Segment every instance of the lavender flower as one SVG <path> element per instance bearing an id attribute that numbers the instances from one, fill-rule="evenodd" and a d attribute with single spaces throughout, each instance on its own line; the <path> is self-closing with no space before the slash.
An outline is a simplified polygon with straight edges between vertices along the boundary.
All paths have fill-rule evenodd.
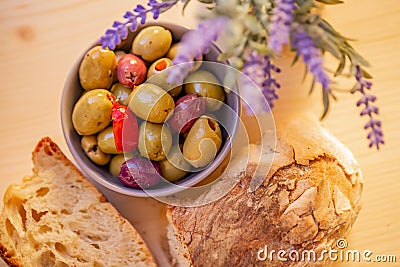
<path id="1" fill-rule="evenodd" d="M 271 17 L 270 32 L 270 37 L 268 43 L 269 48 L 279 54 L 282 50 L 282 46 L 288 43 L 290 34 L 290 29 L 293 19 L 293 12 L 295 8 L 294 0 L 276 0 L 276 6 Z"/>
<path id="2" fill-rule="evenodd" d="M 372 86 L 371 82 L 366 80 L 363 76 L 362 69 L 358 66 L 356 66 L 356 72 L 355 77 L 357 81 L 356 87 L 352 92 L 358 91 L 362 94 L 362 98 L 357 102 L 357 107 L 364 105 L 364 107 L 359 116 L 364 116 L 368 115 L 369 119 L 367 123 L 365 124 L 364 129 L 369 129 L 369 132 L 367 136 L 370 142 L 368 147 L 376 146 L 377 149 L 379 149 L 379 145 L 384 143 L 382 128 L 382 124 L 380 120 L 374 118 L 373 116 L 379 114 L 379 110 L 378 107 L 371 104 L 375 102 L 377 98 L 373 95 L 366 92 L 366 89 L 370 90 Z"/>
<path id="3" fill-rule="evenodd" d="M 273 76 L 273 73 L 280 73 L 281 70 L 273 64 L 268 56 L 262 56 L 258 53 L 253 50 L 249 52 L 245 58 L 245 62 L 243 68 L 243 73 L 250 77 L 253 81 L 261 90 L 266 100 L 271 108 L 273 108 L 273 101 L 279 98 L 277 95 L 276 90 L 280 88 L 280 85 Z"/>
<path id="4" fill-rule="evenodd" d="M 307 66 L 309 71 L 313 74 L 315 78 L 322 86 L 323 90 L 329 90 L 330 81 L 327 74 L 324 69 L 323 64 L 323 60 L 321 52 L 319 48 L 317 48 L 315 43 L 311 37 L 306 33 L 301 25 L 297 24 L 293 27 L 294 29 L 292 35 L 292 45 L 297 51 L 298 55 L 302 56 L 304 62 Z"/>
<path id="5" fill-rule="evenodd" d="M 175 66 L 168 68 L 169 75 L 167 81 L 169 83 L 181 83 L 191 70 L 193 65 L 193 60 L 199 60 L 203 54 L 207 54 L 212 43 L 217 40 L 219 34 L 225 27 L 228 21 L 226 17 L 223 16 L 215 18 L 207 19 L 198 24 L 198 28 L 188 32 L 181 38 L 176 57 L 172 60 Z"/>
<path id="6" fill-rule="evenodd" d="M 142 25 L 146 22 L 147 14 L 152 13 L 153 15 L 153 19 L 157 19 L 159 16 L 159 14 L 169 9 L 173 6 L 177 4 L 178 0 L 173 0 L 162 2 L 158 2 L 155 0 L 151 0 L 146 4 L 150 7 L 147 9 L 143 6 L 139 4 L 133 9 L 133 12 L 127 11 L 124 16 L 125 22 L 114 21 L 112 28 L 107 30 L 105 34 L 100 38 L 99 42 L 103 48 L 109 47 L 112 51 L 118 45 L 126 38 L 128 34 L 128 30 L 127 26 L 130 25 L 130 30 L 135 31 L 138 25 L 138 20 Z"/>

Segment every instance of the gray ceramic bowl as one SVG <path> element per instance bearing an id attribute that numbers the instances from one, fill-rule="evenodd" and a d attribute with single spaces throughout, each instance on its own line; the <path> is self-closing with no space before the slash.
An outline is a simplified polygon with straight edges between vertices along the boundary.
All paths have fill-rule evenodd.
<path id="1" fill-rule="evenodd" d="M 99 43 L 93 43 L 77 60 L 73 66 L 66 81 L 63 92 L 61 102 L 61 120 L 64 136 L 71 153 L 84 175 L 99 185 L 124 195 L 140 197 L 147 197 L 150 195 L 143 190 L 126 187 L 119 180 L 119 179 L 111 175 L 105 167 L 101 167 L 93 163 L 86 155 L 82 149 L 80 143 L 81 137 L 75 130 L 72 123 L 72 112 L 75 104 L 84 90 L 80 86 L 78 73 L 80 64 L 86 52 Z M 227 132 L 235 134 L 238 122 L 238 115 L 228 119 L 227 131 L 223 129 L 223 144 L 218 154 L 213 162 L 200 172 L 193 173 L 180 180 L 177 184 L 187 187 L 194 186 L 208 177 L 215 171 L 221 168 L 221 165 L 226 163 L 231 147 L 231 141 L 233 136 L 229 136 Z M 153 25 L 160 25 L 170 30 L 173 36 L 174 41 L 178 41 L 189 29 L 179 25 L 168 23 L 157 22 L 147 24 L 143 27 L 139 27 L 137 31 L 130 33 L 127 39 L 119 48 L 128 51 L 134 38 L 140 29 L 146 26 Z M 166 187 L 146 190 L 153 196 L 167 196 L 184 189 L 181 187 Z M 239 96 L 235 93 L 228 93 L 225 101 L 236 114 L 240 114 L 240 103 Z M 218 56 L 221 52 L 214 44 L 208 53 L 203 60 L 216 62 Z M 217 71 L 216 75 L 222 80 L 224 75 L 221 71 Z"/>

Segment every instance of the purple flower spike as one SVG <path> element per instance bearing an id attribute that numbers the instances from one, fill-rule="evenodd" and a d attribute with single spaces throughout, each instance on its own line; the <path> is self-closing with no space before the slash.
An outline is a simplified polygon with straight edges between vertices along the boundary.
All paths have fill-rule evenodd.
<path id="1" fill-rule="evenodd" d="M 324 90 L 329 90 L 330 81 L 328 76 L 324 69 L 323 64 L 323 60 L 322 55 L 320 49 L 317 48 L 315 43 L 311 37 L 304 31 L 303 27 L 297 24 L 294 28 L 293 35 L 292 46 L 296 48 L 298 55 L 302 56 L 304 62 L 307 66 L 310 72 L 314 75 L 316 79 L 322 86 Z"/>
<path id="2" fill-rule="evenodd" d="M 273 101 L 277 100 L 278 96 L 276 90 L 280 88 L 280 85 L 277 81 L 273 76 L 274 73 L 280 73 L 281 70 L 273 64 L 268 56 L 263 56 L 253 50 L 248 52 L 245 58 L 245 62 L 243 68 L 243 73 L 250 77 L 250 78 L 261 90 L 271 109 L 273 108 Z"/>
<path id="3" fill-rule="evenodd" d="M 361 112 L 359 116 L 364 116 L 368 115 L 369 119 L 365 125 L 364 124 L 364 129 L 369 130 L 367 137 L 369 140 L 369 147 L 375 146 L 379 151 L 379 146 L 384 144 L 384 141 L 382 128 L 382 124 L 380 120 L 374 118 L 374 116 L 379 114 L 379 110 L 378 107 L 373 105 L 377 98 L 373 95 L 367 94 L 366 89 L 370 90 L 372 86 L 372 83 L 364 78 L 361 68 L 357 65 L 355 77 L 357 81 L 356 87 L 352 92 L 358 91 L 362 94 L 362 98 L 357 102 L 357 106 L 365 105 Z"/>
<path id="4" fill-rule="evenodd" d="M 185 33 L 181 39 L 177 54 L 173 61 L 174 67 L 167 69 L 169 75 L 167 81 L 169 83 L 181 83 L 188 74 L 192 68 L 193 60 L 200 57 L 203 54 L 208 53 L 209 49 L 213 42 L 217 40 L 219 34 L 225 27 L 228 21 L 227 17 L 218 17 L 205 20 L 200 23 L 197 29 Z"/>
<path id="5" fill-rule="evenodd" d="M 100 38 L 99 42 L 103 48 L 108 48 L 112 50 L 116 48 L 116 46 L 120 44 L 122 40 L 126 39 L 128 34 L 128 29 L 127 31 L 128 24 L 131 31 L 135 31 L 138 25 L 138 21 L 143 25 L 146 21 L 148 13 L 153 13 L 153 18 L 156 19 L 159 17 L 159 14 L 169 9 L 173 6 L 177 4 L 178 0 L 172 0 L 168 1 L 158 2 L 154 0 L 150 0 L 147 4 L 150 8 L 146 8 L 139 4 L 131 11 L 126 12 L 124 16 L 126 22 L 115 21 L 112 26 L 112 29 L 107 30 L 104 35 Z"/>
<path id="6" fill-rule="evenodd" d="M 279 54 L 282 50 L 282 46 L 289 43 L 290 30 L 293 19 L 293 12 L 295 8 L 294 0 L 276 0 L 276 6 L 273 11 L 273 15 L 271 16 L 270 33 L 270 37 L 268 41 L 268 45 L 270 49 Z"/>

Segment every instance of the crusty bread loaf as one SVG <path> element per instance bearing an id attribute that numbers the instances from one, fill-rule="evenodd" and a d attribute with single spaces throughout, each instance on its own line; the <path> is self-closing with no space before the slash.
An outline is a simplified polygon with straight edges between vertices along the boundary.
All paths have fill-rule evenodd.
<path id="1" fill-rule="evenodd" d="M 337 239 L 346 237 L 359 212 L 362 187 L 361 171 L 350 151 L 323 128 L 318 121 L 309 116 L 302 116 L 282 124 L 277 133 L 277 145 L 269 172 L 265 174 L 265 181 L 256 191 L 250 193 L 249 184 L 257 162 L 251 162 L 245 167 L 246 171 L 235 173 L 241 179 L 228 194 L 213 203 L 197 207 L 170 207 L 166 213 L 169 221 L 168 235 L 171 254 L 177 266 L 325 266 L 330 263 L 328 255 L 323 256 L 322 251 L 336 248 Z M 263 155 L 261 165 L 269 166 L 271 156 Z M 233 179 L 232 174 L 221 177 L 221 184 L 227 179 Z M 278 260 L 277 253 L 280 249 L 286 252 L 279 256 L 287 261 Z M 292 252 L 292 259 L 288 257 L 290 251 L 297 251 L 299 258 Z M 251 154 L 256 154 L 257 147 L 253 145 Z M 315 251 L 316 261 L 312 253 L 308 257 L 308 251 Z M 206 194 L 213 194 L 212 190 Z"/>
<path id="2" fill-rule="evenodd" d="M 141 237 L 129 222 L 122 217 L 117 211 L 94 186 L 90 184 L 49 138 L 43 138 L 38 144 L 33 153 L 33 159 L 34 167 L 32 176 L 24 178 L 22 183 L 10 186 L 6 191 L 4 198 L 4 205 L 0 218 L 0 255 L 12 266 L 24 266 L 28 267 L 45 266 L 89 266 L 93 267 L 128 266 L 157 266 L 149 250 Z"/>

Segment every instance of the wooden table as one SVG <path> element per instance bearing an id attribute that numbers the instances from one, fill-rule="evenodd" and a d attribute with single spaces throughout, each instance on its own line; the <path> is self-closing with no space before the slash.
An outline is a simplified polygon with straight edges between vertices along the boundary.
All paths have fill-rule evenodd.
<path id="1" fill-rule="evenodd" d="M 32 166 L 30 156 L 37 141 L 43 136 L 49 136 L 55 140 L 71 159 L 62 134 L 60 119 L 60 100 L 64 82 L 72 65 L 86 47 L 100 36 L 115 19 L 121 19 L 126 9 L 133 8 L 138 1 L 74 0 L 40 0 L 36 1 L 18 0 L 11 1 L 3 0 L 0 3 L 0 66 L 1 88 L 0 107 L 1 111 L 0 122 L 1 127 L 0 134 L 0 197 L 4 194 L 5 188 L 10 184 L 19 181 L 25 175 L 30 175 Z M 362 129 L 365 119 L 358 116 L 360 110 L 354 107 L 359 95 L 339 94 L 339 102 L 333 105 L 332 111 L 323 123 L 347 146 L 352 150 L 362 169 L 365 181 L 365 189 L 363 195 L 363 208 L 348 240 L 349 248 L 361 250 L 369 249 L 375 254 L 394 254 L 400 263 L 400 188 L 400 124 L 399 113 L 400 93 L 399 89 L 400 51 L 400 5 L 398 0 L 348 0 L 345 5 L 328 7 L 323 11 L 328 19 L 345 35 L 356 39 L 355 46 L 372 64 L 370 71 L 375 76 L 373 89 L 378 98 L 378 103 L 381 109 L 386 145 L 378 152 L 367 148 L 366 132 Z M 274 112 L 277 120 L 290 114 L 306 109 L 313 112 L 318 116 L 321 112 L 320 95 L 316 93 L 308 97 L 308 85 L 301 83 L 298 73 L 303 72 L 300 65 L 293 69 L 284 68 L 284 72 L 291 75 L 281 74 L 283 85 L 280 96 L 280 100 Z M 183 18 L 178 7 L 161 16 L 161 19 L 193 27 L 196 25 L 195 15 L 198 4 L 190 4 Z M 354 266 L 342 262 L 339 266 Z M 390 266 L 382 263 L 376 266 Z M 364 262 L 356 266 L 365 266 Z M 330 64 L 329 68 L 336 67 Z"/>

